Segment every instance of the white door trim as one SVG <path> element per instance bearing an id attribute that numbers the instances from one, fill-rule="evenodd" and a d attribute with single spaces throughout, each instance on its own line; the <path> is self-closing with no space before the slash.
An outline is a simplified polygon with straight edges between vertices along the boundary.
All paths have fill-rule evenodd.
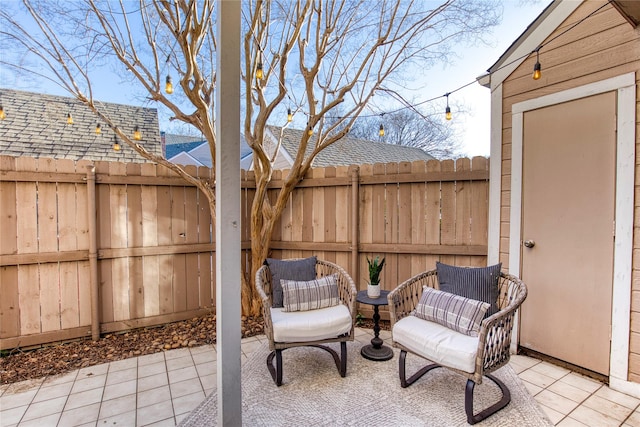
<path id="1" fill-rule="evenodd" d="M 614 264 L 612 310 L 612 329 L 610 367 L 610 384 L 612 388 L 640 397 L 640 384 L 627 381 L 629 353 L 633 235 L 635 162 L 635 74 L 634 72 L 515 104 L 512 107 L 512 122 L 513 136 L 512 141 L 509 270 L 510 274 L 520 275 L 521 257 L 522 183 L 523 117 L 524 112 L 589 96 L 617 90 L 617 129 L 615 223 Z"/>
<path id="2" fill-rule="evenodd" d="M 488 254 L 487 265 L 492 265 L 497 264 L 500 260 L 500 233 L 501 211 L 501 191 L 502 169 L 502 117 L 503 113 L 502 106 L 503 87 L 500 85 L 491 91 L 491 135 L 490 170 L 489 193 L 488 228 Z"/>

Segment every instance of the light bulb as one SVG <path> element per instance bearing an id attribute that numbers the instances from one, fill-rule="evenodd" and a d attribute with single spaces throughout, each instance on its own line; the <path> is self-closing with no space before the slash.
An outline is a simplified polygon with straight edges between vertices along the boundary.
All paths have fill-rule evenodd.
<path id="1" fill-rule="evenodd" d="M 96 124 L 95 133 L 98 135 L 102 134 L 101 133 L 101 124 L 99 123 Z"/>
<path id="2" fill-rule="evenodd" d="M 68 113 L 67 120 L 67 124 L 72 125 L 74 123 L 73 118 L 71 114 L 72 113 Z"/>
<path id="3" fill-rule="evenodd" d="M 142 138 L 141 132 L 140 131 L 137 125 L 134 130 L 133 137 L 134 140 L 141 140 Z"/>
<path id="4" fill-rule="evenodd" d="M 114 142 L 112 147 L 114 151 L 119 152 L 121 149 L 121 147 L 117 140 L 115 134 L 114 137 Z"/>
<path id="5" fill-rule="evenodd" d="M 0 120 L 5 120 L 6 116 L 6 114 L 2 105 L 0 105 Z"/>
<path id="6" fill-rule="evenodd" d="M 379 136 L 382 137 L 386 134 L 385 133 L 384 127 L 381 123 L 380 125 L 379 132 Z"/>
<path id="7" fill-rule="evenodd" d="M 263 66 L 261 62 L 257 64 L 256 77 L 259 81 L 260 80 L 263 78 Z"/>
<path id="8" fill-rule="evenodd" d="M 168 94 L 172 94 L 174 90 L 173 89 L 172 80 L 170 76 L 168 74 L 166 78 L 165 92 Z"/>
<path id="9" fill-rule="evenodd" d="M 450 120 L 452 119 L 452 115 L 451 110 L 449 106 L 447 106 L 445 112 L 445 116 L 446 120 Z"/>
<path id="10" fill-rule="evenodd" d="M 314 128 L 310 127 L 308 129 L 308 136 L 312 136 L 313 134 L 313 129 Z"/>
<path id="11" fill-rule="evenodd" d="M 291 123 L 293 119 L 293 115 L 291 109 L 288 109 L 287 118 L 287 122 Z"/>
<path id="12" fill-rule="evenodd" d="M 534 69 L 532 77 L 535 81 L 536 80 L 540 79 L 541 75 L 541 66 L 540 62 L 536 62 L 534 66 Z"/>

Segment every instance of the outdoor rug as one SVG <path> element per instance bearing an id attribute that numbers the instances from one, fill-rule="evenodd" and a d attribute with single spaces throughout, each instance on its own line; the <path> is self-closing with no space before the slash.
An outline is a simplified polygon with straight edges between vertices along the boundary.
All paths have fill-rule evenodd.
<path id="1" fill-rule="evenodd" d="M 431 371 L 410 387 L 403 389 L 400 385 L 398 374 L 398 362 L 399 350 L 394 349 L 394 358 L 385 362 L 368 361 L 360 355 L 361 342 L 348 342 L 347 377 L 341 378 L 332 358 L 325 350 L 307 347 L 294 348 L 283 351 L 283 385 L 277 388 L 267 369 L 266 358 L 269 352 L 266 343 L 252 353 L 242 367 L 242 391 L 243 425 L 248 426 L 467 426 L 464 408 L 464 394 L 466 378 L 441 368 Z M 477 425 L 486 426 L 553 426 L 509 365 L 494 372 L 510 388 L 512 400 L 507 407 Z M 179 426 L 212 426 L 216 424 L 217 406 L 216 391 L 210 395 L 181 422 Z M 500 395 L 499 389 L 488 379 L 475 388 L 475 408 L 483 408 L 497 401 Z M 424 360 L 408 354 L 407 361 L 408 375 L 424 364 Z"/>

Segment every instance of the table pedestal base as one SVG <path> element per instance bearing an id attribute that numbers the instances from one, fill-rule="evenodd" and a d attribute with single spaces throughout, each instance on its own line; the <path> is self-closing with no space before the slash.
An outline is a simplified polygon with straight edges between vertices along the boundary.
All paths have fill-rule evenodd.
<path id="1" fill-rule="evenodd" d="M 374 361 L 383 361 L 390 360 L 393 356 L 393 350 L 389 347 L 383 345 L 378 348 L 371 344 L 361 347 L 361 355 L 365 358 Z"/>

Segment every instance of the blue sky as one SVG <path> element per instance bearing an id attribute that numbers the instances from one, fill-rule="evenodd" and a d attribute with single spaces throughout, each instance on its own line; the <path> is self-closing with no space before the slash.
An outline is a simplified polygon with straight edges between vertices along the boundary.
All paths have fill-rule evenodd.
<path id="1" fill-rule="evenodd" d="M 471 47 L 461 46 L 454 48 L 454 57 L 451 63 L 440 65 L 414 75 L 422 75 L 422 83 L 419 78 L 413 86 L 422 88 L 419 95 L 409 94 L 405 97 L 417 103 L 423 100 L 436 98 L 474 81 L 474 83 L 452 94 L 449 98 L 454 118 L 450 123 L 456 130 L 463 143 L 463 155 L 470 157 L 478 155 L 488 157 L 490 150 L 490 90 L 475 83 L 475 79 L 486 71 L 552 0 L 503 0 L 504 7 L 501 24 L 493 29 L 485 38 L 488 43 Z M 140 94 L 135 95 L 118 83 L 122 79 L 103 68 L 104 77 L 100 79 L 101 83 L 94 82 L 95 98 L 102 101 L 125 104 L 154 106 L 141 101 Z M 58 95 L 69 96 L 66 92 L 49 84 L 35 85 L 33 81 L 23 80 L 19 77 L 11 76 L 16 80 L 1 78 L 9 87 Z M 462 105 L 467 114 L 456 114 L 456 105 Z M 433 107 L 438 109 L 441 102 L 444 115 L 444 98 Z M 165 122 L 161 114 L 161 131 Z"/>
<path id="2" fill-rule="evenodd" d="M 432 93 L 427 98 L 431 98 L 454 90 L 472 81 L 487 70 L 507 49 L 527 27 L 551 2 L 550 0 L 505 0 L 502 23 L 494 29 L 487 39 L 491 44 L 490 46 L 479 46 L 462 49 L 457 53 L 458 57 L 453 64 L 443 69 L 435 68 L 429 71 L 429 80 L 442 82 L 443 90 Z M 449 96 L 450 103 L 461 102 L 469 112 L 465 117 L 457 117 L 453 109 L 453 119 L 463 141 L 464 154 L 469 157 L 476 156 L 489 156 L 490 148 L 490 90 L 475 83 Z"/>

